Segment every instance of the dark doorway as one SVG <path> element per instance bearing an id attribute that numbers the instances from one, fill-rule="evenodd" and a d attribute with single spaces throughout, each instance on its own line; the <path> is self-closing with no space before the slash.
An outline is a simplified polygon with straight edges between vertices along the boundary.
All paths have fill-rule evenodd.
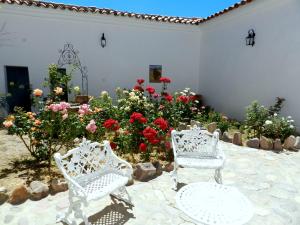
<path id="1" fill-rule="evenodd" d="M 61 95 L 61 101 L 64 101 L 68 102 L 68 90 L 69 92 L 68 87 L 68 85 L 66 84 L 61 84 L 63 89 L 64 94 L 63 95 L 62 97 Z M 66 76 L 66 69 L 64 68 L 58 68 L 57 70 L 59 74 L 61 77 Z"/>
<path id="2" fill-rule="evenodd" d="M 25 110 L 27 111 L 31 111 L 31 100 L 30 95 L 31 93 L 29 81 L 29 77 L 28 68 L 24 67 L 6 66 L 6 74 L 7 88 L 7 92 L 9 96 L 7 100 L 9 107 L 9 113 L 13 112 L 15 106 L 21 107 Z"/>

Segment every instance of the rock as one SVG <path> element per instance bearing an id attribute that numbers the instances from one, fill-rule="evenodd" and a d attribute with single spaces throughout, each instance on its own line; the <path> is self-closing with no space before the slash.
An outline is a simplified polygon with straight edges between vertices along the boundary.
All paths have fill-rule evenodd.
<path id="1" fill-rule="evenodd" d="M 26 201 L 29 197 L 29 195 L 30 195 L 28 190 L 24 184 L 20 184 L 22 185 L 17 186 L 12 192 L 9 197 L 8 202 L 12 204 L 20 204 Z"/>
<path id="2" fill-rule="evenodd" d="M 259 147 L 260 142 L 259 138 L 251 138 L 253 139 L 249 139 L 246 143 L 246 146 L 251 148 L 255 148 L 258 149 Z"/>
<path id="3" fill-rule="evenodd" d="M 191 124 L 190 122 L 191 127 L 201 127 L 201 123 L 197 121 L 193 120 L 191 120 Z"/>
<path id="4" fill-rule="evenodd" d="M 126 186 L 130 186 L 134 184 L 134 179 L 132 178 L 130 178 L 127 183 Z"/>
<path id="5" fill-rule="evenodd" d="M 215 122 L 211 122 L 213 123 L 208 124 L 207 129 L 210 133 L 213 133 L 217 128 L 217 123 Z"/>
<path id="6" fill-rule="evenodd" d="M 140 181 L 147 181 L 155 177 L 156 175 L 156 169 L 153 165 L 152 163 L 138 163 L 136 166 L 136 170 L 134 172 L 135 179 L 136 179 Z"/>
<path id="7" fill-rule="evenodd" d="M 8 198 L 7 189 L 3 187 L 0 187 L 0 205 L 7 201 Z"/>
<path id="8" fill-rule="evenodd" d="M 188 129 L 187 128 L 187 127 L 186 123 L 180 122 L 179 121 L 178 129 L 179 131 L 184 130 Z"/>
<path id="9" fill-rule="evenodd" d="M 296 139 L 295 136 L 292 135 L 290 136 L 284 141 L 284 146 L 283 144 L 284 149 L 286 149 L 293 150 L 296 143 Z"/>
<path id="10" fill-rule="evenodd" d="M 223 138 L 222 137 L 222 131 L 219 129 L 215 129 L 217 130 L 215 131 L 219 133 L 219 139 Z"/>
<path id="11" fill-rule="evenodd" d="M 63 192 L 68 190 L 68 185 L 66 181 L 62 179 L 53 179 L 50 184 L 50 190 L 52 194 L 57 194 L 55 193 Z"/>
<path id="12" fill-rule="evenodd" d="M 273 148 L 273 144 L 272 140 L 267 138 L 263 136 L 260 138 L 260 148 L 266 150 L 272 150 Z"/>
<path id="13" fill-rule="evenodd" d="M 174 162 L 170 163 L 169 163 L 164 166 L 163 170 L 167 172 L 170 172 L 174 170 Z"/>
<path id="14" fill-rule="evenodd" d="M 190 123 L 191 127 L 198 126 L 196 125 L 197 121 L 193 120 L 191 120 Z"/>
<path id="15" fill-rule="evenodd" d="M 30 194 L 30 199 L 35 200 L 39 200 L 49 195 L 49 189 L 47 185 L 39 181 L 32 181 L 30 184 L 29 188 Z"/>
<path id="16" fill-rule="evenodd" d="M 162 166 L 159 161 L 154 162 L 152 163 L 153 165 L 156 169 L 156 175 L 159 176 L 161 175 L 163 171 Z"/>
<path id="17" fill-rule="evenodd" d="M 282 151 L 283 149 L 282 144 L 280 139 L 275 139 L 274 144 L 274 150 L 278 151 Z"/>
<path id="18" fill-rule="evenodd" d="M 229 134 L 228 132 L 224 132 L 222 136 L 222 140 L 225 142 L 227 142 L 232 143 L 232 139 Z"/>
<path id="19" fill-rule="evenodd" d="M 300 149 L 300 136 L 298 136 L 297 138 L 296 136 L 296 141 L 294 145 L 294 149 Z"/>
<path id="20" fill-rule="evenodd" d="M 243 145 L 242 140 L 242 134 L 239 132 L 235 132 L 233 138 L 232 143 L 236 145 L 242 146 Z"/>
<path id="21" fill-rule="evenodd" d="M 191 125 L 187 125 L 186 128 L 187 130 L 191 130 L 192 126 Z"/>

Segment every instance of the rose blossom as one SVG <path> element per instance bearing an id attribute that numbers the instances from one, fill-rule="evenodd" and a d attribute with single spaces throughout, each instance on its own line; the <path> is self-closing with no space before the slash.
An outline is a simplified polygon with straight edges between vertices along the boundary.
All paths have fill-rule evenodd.
<path id="1" fill-rule="evenodd" d="M 189 98 L 186 96 L 182 95 L 178 97 L 177 100 L 178 102 L 182 102 L 186 104 L 189 102 Z"/>
<path id="2" fill-rule="evenodd" d="M 160 82 L 165 83 L 170 83 L 171 81 L 171 79 L 167 77 L 161 77 L 160 80 Z"/>
<path id="3" fill-rule="evenodd" d="M 117 120 L 111 119 L 106 120 L 103 124 L 103 125 L 106 129 L 110 129 L 115 131 L 119 129 L 120 127 Z"/>
<path id="4" fill-rule="evenodd" d="M 43 95 L 43 91 L 39 89 L 35 89 L 33 92 L 33 95 L 36 97 L 41 97 Z"/>
<path id="5" fill-rule="evenodd" d="M 36 126 L 40 126 L 41 125 L 41 121 L 37 119 L 36 121 L 35 119 L 34 125 Z"/>
<path id="6" fill-rule="evenodd" d="M 89 124 L 86 126 L 86 130 L 92 133 L 96 133 L 95 132 L 97 128 L 96 124 L 94 120 L 91 120 Z"/>
<path id="7" fill-rule="evenodd" d="M 142 85 L 143 84 L 145 80 L 141 78 L 142 79 L 137 79 L 137 83 L 140 85 Z"/>
<path id="8" fill-rule="evenodd" d="M 54 90 L 55 94 L 57 95 L 61 95 L 63 93 L 63 89 L 60 87 L 56 87 Z"/>
<path id="9" fill-rule="evenodd" d="M 68 114 L 66 112 L 64 115 L 63 113 L 62 120 L 64 120 L 68 118 Z"/>
<path id="10" fill-rule="evenodd" d="M 141 152 L 146 152 L 147 148 L 147 145 L 144 143 L 140 143 L 139 148 Z"/>
<path id="11" fill-rule="evenodd" d="M 155 93 L 155 88 L 151 86 L 147 86 L 146 91 L 149 91 L 147 92 L 151 95 Z"/>
<path id="12" fill-rule="evenodd" d="M 158 118 L 152 122 L 160 128 L 160 129 L 164 131 L 165 130 L 168 128 L 168 122 L 162 118 Z"/>
<path id="13" fill-rule="evenodd" d="M 4 127 L 7 128 L 11 128 L 9 127 L 13 126 L 13 122 L 9 120 L 7 120 L 3 122 Z"/>
<path id="14" fill-rule="evenodd" d="M 79 116 L 82 116 L 89 113 L 90 111 L 89 106 L 86 104 L 82 104 L 84 105 L 81 105 L 79 111 L 78 109 L 78 113 L 81 115 Z"/>

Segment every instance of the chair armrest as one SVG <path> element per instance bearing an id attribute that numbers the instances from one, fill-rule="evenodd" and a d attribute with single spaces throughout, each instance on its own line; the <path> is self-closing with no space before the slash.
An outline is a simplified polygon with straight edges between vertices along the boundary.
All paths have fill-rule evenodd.
<path id="1" fill-rule="evenodd" d="M 70 190 L 72 188 L 69 186 L 73 186 L 75 187 L 75 191 L 80 193 L 81 191 L 83 194 L 83 195 L 87 196 L 87 194 L 82 187 L 82 186 L 79 185 L 78 182 L 77 182 L 68 175 L 66 171 L 61 162 L 62 158 L 61 154 L 60 153 L 56 153 L 54 154 L 54 158 L 55 160 L 57 165 L 62 173 L 64 177 L 68 183 L 69 187 Z M 64 156 L 65 157 L 69 156 L 69 152 Z"/>
<path id="2" fill-rule="evenodd" d="M 132 177 L 133 171 L 131 164 L 124 160 L 118 157 L 111 149 L 110 145 L 108 141 L 104 141 L 104 143 L 110 151 L 110 158 L 108 164 L 109 168 L 113 170 L 121 175 L 128 177 L 129 179 Z"/>

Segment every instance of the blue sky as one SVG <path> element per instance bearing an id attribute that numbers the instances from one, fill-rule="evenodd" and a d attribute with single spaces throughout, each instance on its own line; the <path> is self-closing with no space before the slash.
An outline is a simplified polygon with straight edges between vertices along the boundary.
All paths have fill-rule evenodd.
<path id="1" fill-rule="evenodd" d="M 95 6 L 101 8 L 109 8 L 118 10 L 122 11 L 126 11 L 140 13 L 144 13 L 166 15 L 174 16 L 195 17 L 206 17 L 227 7 L 241 0 L 83 0 L 49 0 L 49 1 L 62 3 L 69 4 L 91 6 Z"/>

